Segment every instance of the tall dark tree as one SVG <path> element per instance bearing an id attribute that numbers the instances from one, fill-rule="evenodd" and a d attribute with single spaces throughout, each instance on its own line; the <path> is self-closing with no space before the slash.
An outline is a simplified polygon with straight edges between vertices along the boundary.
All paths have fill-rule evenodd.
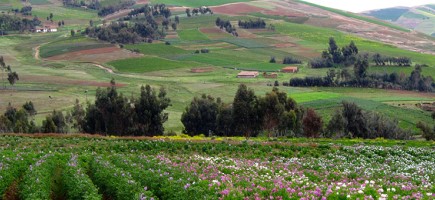
<path id="1" fill-rule="evenodd" d="M 135 114 L 135 119 L 134 126 L 136 127 L 134 131 L 136 135 L 149 136 L 162 135 L 164 131 L 163 123 L 165 123 L 168 119 L 168 113 L 163 112 L 170 104 L 170 99 L 166 95 L 168 94 L 164 88 L 160 88 L 158 93 L 148 85 L 141 87 L 141 93 L 139 98 L 134 105 Z"/>
<path id="2" fill-rule="evenodd" d="M 354 65 L 354 72 L 355 76 L 357 79 L 358 80 L 364 79 L 367 75 L 367 73 L 369 66 L 368 56 L 366 55 L 363 56 L 358 58 L 355 64 Z"/>
<path id="3" fill-rule="evenodd" d="M 329 138 L 330 137 L 334 137 L 339 138 L 348 136 L 346 134 L 346 132 L 347 122 L 343 115 L 343 114 L 342 110 L 336 110 L 336 111 L 329 122 L 327 126 L 327 132 L 325 136 Z"/>
<path id="4" fill-rule="evenodd" d="M 278 94 L 274 91 L 278 91 L 279 90 L 275 90 L 269 93 L 268 93 L 263 97 L 259 98 L 259 108 L 262 115 L 262 119 L 263 128 L 269 132 L 269 138 L 274 131 L 275 133 L 277 128 L 280 123 L 280 120 L 282 116 L 285 111 L 285 107 L 284 103 L 286 102 L 281 103 L 279 99 Z"/>
<path id="5" fill-rule="evenodd" d="M 253 90 L 248 88 L 245 84 L 240 84 L 235 96 L 233 103 L 233 120 L 235 128 L 236 134 L 242 136 L 248 137 L 255 136 L 258 132 L 257 124 L 261 124 L 257 111 L 257 107 L 256 106 L 257 102 L 257 98 Z"/>
<path id="6" fill-rule="evenodd" d="M 2 56 L 0 56 L 0 68 L 2 72 L 2 76 L 3 86 L 4 90 L 6 88 L 4 76 L 7 71 L 6 65 L 4 59 L 4 57 Z"/>
<path id="7" fill-rule="evenodd" d="M 233 109 L 232 105 L 228 105 L 220 104 L 219 109 L 219 110 L 216 121 L 216 135 L 221 136 L 231 136 L 234 134 L 233 115 Z"/>
<path id="8" fill-rule="evenodd" d="M 304 133 L 306 137 L 315 137 L 315 138 L 319 137 L 321 131 L 323 126 L 323 122 L 321 117 L 314 111 L 314 109 L 309 108 L 306 113 L 303 119 L 303 127 Z"/>
<path id="9" fill-rule="evenodd" d="M 34 116 L 38 113 L 37 112 L 34 105 L 32 101 L 28 101 L 30 102 L 27 102 L 22 106 L 25 111 L 31 116 L 33 117 Z"/>
<path id="10" fill-rule="evenodd" d="M 192 101 L 189 106 L 187 106 L 181 117 L 181 120 L 185 128 L 184 132 L 190 135 L 190 136 L 202 134 L 207 135 L 211 132 L 216 132 L 217 118 L 219 106 L 213 97 L 203 94 L 201 98 L 195 97 Z"/>
<path id="11" fill-rule="evenodd" d="M 354 103 L 344 101 L 342 102 L 343 110 L 343 116 L 346 120 L 347 123 L 346 130 L 350 135 L 351 137 L 355 137 L 368 138 L 366 125 L 366 121 L 361 108 L 359 107 Z"/>
<path id="12" fill-rule="evenodd" d="M 331 37 L 330 39 L 329 37 L 329 45 L 328 52 L 332 57 L 333 62 L 337 64 L 341 63 L 342 61 L 342 54 L 339 48 L 336 43 L 335 39 Z"/>

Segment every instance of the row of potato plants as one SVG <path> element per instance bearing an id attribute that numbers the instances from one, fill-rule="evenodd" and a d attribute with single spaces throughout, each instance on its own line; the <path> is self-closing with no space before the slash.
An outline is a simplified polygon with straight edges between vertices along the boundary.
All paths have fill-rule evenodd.
<path id="1" fill-rule="evenodd" d="M 130 173 L 122 169 L 117 167 L 110 162 L 104 155 L 98 155 L 94 154 L 90 162 L 89 167 L 89 172 L 94 183 L 96 185 L 100 188 L 100 192 L 109 197 L 119 200 L 148 199 L 155 198 L 154 194 L 145 187 L 135 180 Z"/>
<path id="2" fill-rule="evenodd" d="M 68 162 L 64 167 L 62 175 L 62 180 L 65 186 L 65 190 L 67 191 L 67 199 L 73 199 L 94 200 L 101 200 L 102 196 L 99 192 L 97 187 L 93 183 L 89 176 L 87 174 L 87 170 L 83 161 L 80 160 L 78 154 L 71 154 L 70 158 Z"/>

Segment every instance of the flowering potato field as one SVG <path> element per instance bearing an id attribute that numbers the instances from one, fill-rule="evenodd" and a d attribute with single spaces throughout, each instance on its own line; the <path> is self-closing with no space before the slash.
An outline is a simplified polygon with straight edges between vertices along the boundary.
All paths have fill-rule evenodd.
<path id="1" fill-rule="evenodd" d="M 145 199 L 362 199 L 435 199 L 435 152 L 433 143 L 425 143 L 420 146 L 412 146 L 401 143 L 394 145 L 374 145 L 363 141 L 350 144 L 332 141 L 328 143 L 315 140 L 298 142 L 260 141 L 239 142 L 235 141 L 184 141 L 165 139 L 156 140 L 144 139 L 120 139 L 93 137 L 25 137 L 3 134 L 0 138 L 0 187 L 1 199 L 23 199 L 27 200 L 48 199 L 118 199 L 122 200 Z"/>

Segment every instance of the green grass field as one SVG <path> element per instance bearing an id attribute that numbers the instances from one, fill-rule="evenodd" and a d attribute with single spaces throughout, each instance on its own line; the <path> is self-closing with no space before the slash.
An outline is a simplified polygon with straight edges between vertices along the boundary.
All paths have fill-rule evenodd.
<path id="1" fill-rule="evenodd" d="M 166 59 L 155 57 L 143 57 L 139 58 L 134 58 L 114 61 L 107 64 L 114 66 L 117 70 L 121 72 L 132 73 L 142 73 L 155 71 L 166 70 L 171 70 L 179 68 L 196 67 L 202 65 L 194 62 L 188 62 L 174 61 Z"/>
<path id="2" fill-rule="evenodd" d="M 45 58 L 53 56 L 71 52 L 83 50 L 114 46 L 114 45 L 106 43 L 92 39 L 87 38 L 78 36 L 79 37 L 70 37 L 66 39 L 61 39 L 41 46 L 40 51 L 40 57 Z"/>
<path id="3" fill-rule="evenodd" d="M 189 29 L 185 30 L 181 30 L 177 31 L 180 38 L 184 41 L 200 41 L 209 40 L 209 38 L 198 30 L 199 29 Z"/>
<path id="4" fill-rule="evenodd" d="M 143 44 L 125 45 L 126 50 L 127 49 L 132 50 L 138 49 L 142 54 L 148 55 L 165 56 L 171 55 L 169 56 L 192 53 L 192 52 L 176 47 L 172 45 L 167 45 L 160 43 L 156 44 Z"/>

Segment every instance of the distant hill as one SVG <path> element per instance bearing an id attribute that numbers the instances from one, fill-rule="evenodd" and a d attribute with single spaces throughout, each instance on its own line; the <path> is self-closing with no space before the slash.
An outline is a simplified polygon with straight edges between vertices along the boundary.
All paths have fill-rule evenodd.
<path id="1" fill-rule="evenodd" d="M 403 27 L 415 30 L 424 33 L 428 35 L 435 36 L 435 4 L 426 5 L 414 7 L 396 7 L 376 10 L 372 10 L 364 12 L 362 14 L 384 20 L 392 22 Z"/>

